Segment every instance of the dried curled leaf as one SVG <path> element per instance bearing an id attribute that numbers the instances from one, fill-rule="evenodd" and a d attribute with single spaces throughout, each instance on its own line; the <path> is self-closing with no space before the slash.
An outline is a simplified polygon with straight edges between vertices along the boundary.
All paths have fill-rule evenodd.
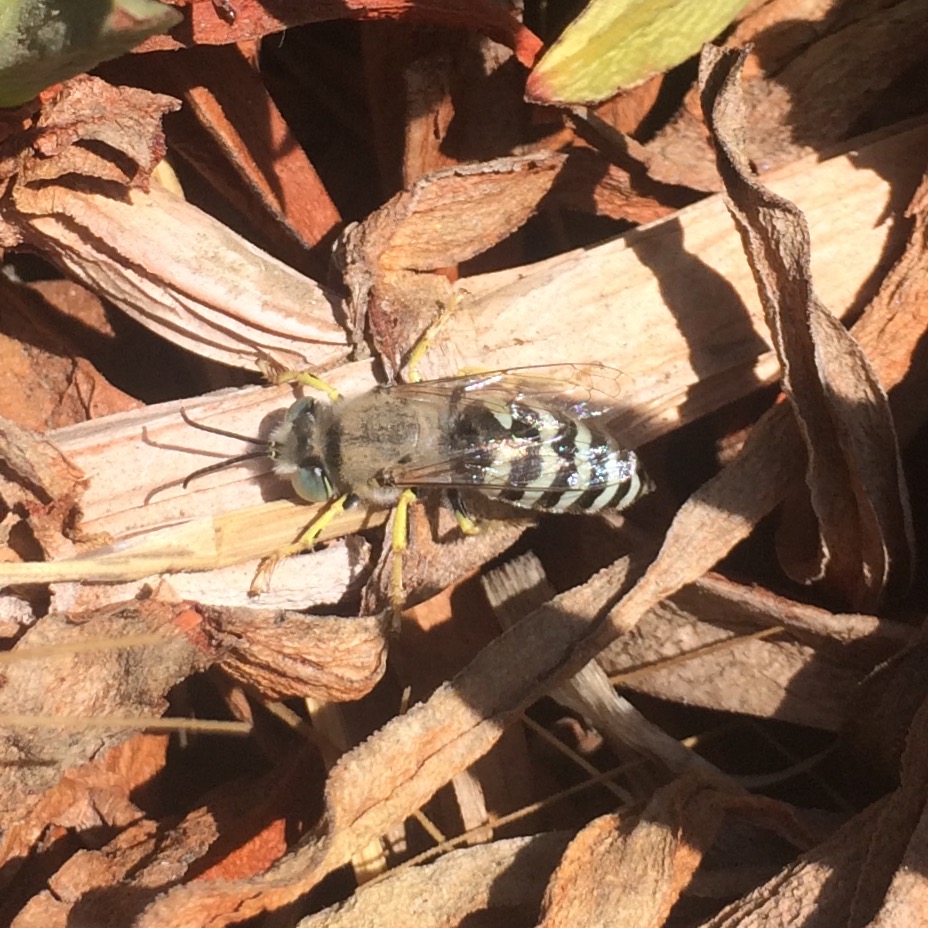
<path id="1" fill-rule="evenodd" d="M 703 57 L 704 105 L 718 148 L 718 161 L 730 208 L 744 240 L 782 371 L 782 384 L 795 412 L 809 461 L 807 481 L 820 534 L 820 551 L 815 563 L 793 566 L 793 575 L 806 582 L 820 582 L 864 612 L 874 609 L 892 580 L 906 585 L 912 566 L 913 531 L 894 424 L 885 393 L 859 344 L 819 300 L 812 288 L 809 229 L 800 209 L 753 180 L 743 149 L 744 107 L 738 84 L 745 57 L 731 58 L 728 72 L 722 64 L 724 54 L 718 51 Z"/>
<path id="2" fill-rule="evenodd" d="M 135 88 L 113 87 L 101 79 L 84 75 L 71 80 L 56 94 L 44 103 L 33 120 L 30 130 L 12 133 L 0 149 L 0 181 L 15 203 L 18 194 L 47 187 L 51 181 L 74 182 L 77 177 L 83 180 L 84 188 L 103 189 L 106 183 L 148 189 L 151 172 L 164 155 L 165 143 L 160 123 L 165 113 L 178 109 L 179 103 L 171 97 Z M 29 238 L 14 209 L 5 209 L 0 224 L 0 239 L 7 245 L 14 245 Z"/>
<path id="3" fill-rule="evenodd" d="M 743 78 L 748 111 L 745 129 L 745 154 L 765 174 L 815 152 L 826 153 L 860 132 L 862 113 L 884 126 L 906 111 L 905 97 L 918 85 L 907 76 L 921 67 L 928 34 L 928 20 L 919 0 L 905 0 L 890 4 L 857 4 L 792 2 L 751 4 L 723 44 L 730 49 L 751 48 Z M 692 87 L 675 118 L 644 146 L 651 178 L 713 192 L 721 188 L 699 103 L 698 87 Z M 922 111 L 917 104 L 912 114 Z"/>
<path id="4" fill-rule="evenodd" d="M 740 585 L 709 574 L 649 610 L 631 632 L 618 638 L 598 657 L 614 684 L 664 700 L 765 719 L 778 719 L 822 731 L 840 732 L 847 724 L 863 680 L 871 670 L 913 640 L 913 630 L 905 625 L 867 615 L 834 613 L 773 595 L 762 588 Z"/>
<path id="5" fill-rule="evenodd" d="M 370 326 L 379 355 L 389 362 L 391 371 L 398 370 L 404 342 L 414 340 L 442 305 L 452 298 L 446 279 L 422 272 L 451 266 L 480 254 L 512 234 L 529 219 L 554 183 L 565 162 L 564 155 L 545 154 L 505 158 L 439 170 L 421 178 L 347 232 L 345 243 L 346 282 L 351 290 L 355 330 L 362 328 L 364 312 L 370 312 Z"/>
<path id="6" fill-rule="evenodd" d="M 0 242 L 7 245 L 29 244 L 88 287 L 106 297 L 145 326 L 182 347 L 230 365 L 257 370 L 262 356 L 288 368 L 326 367 L 348 357 L 347 337 L 334 319 L 341 303 L 334 294 L 248 243 L 215 218 L 160 188 L 148 189 L 151 171 L 165 153 L 160 118 L 179 104 L 172 98 L 136 89 L 113 87 L 97 78 L 74 79 L 40 111 L 33 131 L 13 134 L 0 154 L 0 179 L 6 183 L 11 205 L 2 214 Z"/>

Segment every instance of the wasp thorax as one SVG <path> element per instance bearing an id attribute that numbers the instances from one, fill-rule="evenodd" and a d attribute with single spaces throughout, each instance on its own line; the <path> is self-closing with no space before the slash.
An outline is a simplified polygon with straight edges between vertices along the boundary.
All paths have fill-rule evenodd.
<path id="1" fill-rule="evenodd" d="M 333 489 L 323 452 L 325 447 L 325 436 L 332 414 L 330 405 L 304 397 L 292 404 L 288 410 L 283 421 L 270 435 L 269 455 L 273 461 L 276 474 L 289 478 L 296 493 L 307 502 L 324 502 L 333 496 Z"/>

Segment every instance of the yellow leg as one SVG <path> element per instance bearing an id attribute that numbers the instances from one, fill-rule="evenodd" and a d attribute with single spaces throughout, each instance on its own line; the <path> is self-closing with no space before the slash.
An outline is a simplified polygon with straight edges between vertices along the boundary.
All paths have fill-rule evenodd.
<path id="1" fill-rule="evenodd" d="M 472 536 L 480 534 L 480 529 L 477 523 L 466 514 L 458 509 L 455 509 L 454 512 L 459 528 L 464 535 Z"/>
<path id="2" fill-rule="evenodd" d="M 271 379 L 275 383 L 281 383 L 296 382 L 324 392 L 334 402 L 342 398 L 339 391 L 320 378 L 308 372 L 302 371 L 289 370 L 276 372 Z"/>
<path id="3" fill-rule="evenodd" d="M 391 588 L 390 592 L 392 609 L 395 619 L 399 616 L 404 600 L 403 570 L 405 553 L 408 549 L 409 533 L 409 506 L 415 499 L 415 492 L 411 489 L 405 489 L 400 495 L 396 503 L 391 541 L 393 559 Z"/>
<path id="4" fill-rule="evenodd" d="M 444 307 L 440 310 L 437 316 L 420 337 L 409 352 L 406 368 L 406 381 L 410 383 L 419 383 L 421 379 L 417 368 L 429 347 L 432 340 L 450 316 L 456 311 L 459 300 L 457 292 L 453 291 L 451 297 Z"/>
<path id="5" fill-rule="evenodd" d="M 349 495 L 345 494 L 330 501 L 326 508 L 310 521 L 307 527 L 294 542 L 280 549 L 272 555 L 262 559 L 250 586 L 249 594 L 255 596 L 266 590 L 277 563 L 284 558 L 296 555 L 312 548 L 322 531 L 344 510 Z"/>

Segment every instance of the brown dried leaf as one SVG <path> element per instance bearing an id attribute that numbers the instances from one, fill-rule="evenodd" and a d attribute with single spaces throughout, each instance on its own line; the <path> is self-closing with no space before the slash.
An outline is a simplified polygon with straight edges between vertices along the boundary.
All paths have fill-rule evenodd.
<path id="1" fill-rule="evenodd" d="M 763 629 L 782 630 L 798 641 L 808 644 L 823 658 L 835 660 L 862 671 L 882 663 L 912 642 L 915 632 L 912 627 L 903 623 L 870 615 L 851 613 L 837 613 L 772 593 L 763 587 L 739 584 L 711 572 L 673 597 L 673 604 L 691 614 L 710 615 L 721 624 L 756 631 Z"/>
<path id="2" fill-rule="evenodd" d="M 781 501 L 799 477 L 803 459 L 800 438 L 787 408 L 782 404 L 763 417 L 751 433 L 739 458 L 695 493 L 679 511 L 665 538 L 660 554 L 632 591 L 610 611 L 607 622 L 577 658 L 592 657 L 619 635 L 631 629 L 649 608 L 706 572 L 752 531 L 753 527 Z M 874 359 L 879 361 L 878 374 L 883 374 L 888 387 L 895 384 L 890 375 L 903 369 L 902 359 L 911 359 L 925 326 L 918 323 L 925 311 L 923 304 L 875 301 L 853 329 L 871 337 L 878 333 L 886 350 Z M 925 418 L 925 396 L 917 398 L 921 418 Z M 872 339 L 861 345 L 869 354 Z M 899 281 L 894 279 L 893 286 L 899 293 Z M 916 287 L 905 295 L 919 292 Z M 921 242 L 916 254 L 922 254 Z"/>
<path id="3" fill-rule="evenodd" d="M 866 113 L 879 106 L 886 90 L 923 62 L 925 44 L 928 39 L 928 24 L 919 0 L 902 0 L 888 4 L 881 2 L 833 6 L 822 22 L 814 22 L 819 10 L 812 4 L 812 20 L 804 13 L 807 29 L 799 29 L 791 20 L 795 12 L 784 7 L 782 21 L 765 26 L 782 57 L 782 41 L 788 22 L 795 40 L 788 60 L 767 64 L 769 48 L 759 35 L 755 55 L 771 78 L 749 81 L 745 89 L 751 111 L 747 157 L 754 163 L 769 165 L 783 164 L 812 150 L 823 151 L 848 136 Z M 731 48 L 742 43 L 733 37 Z M 751 28 L 749 19 L 741 26 Z"/>
<path id="4" fill-rule="evenodd" d="M 722 53 L 703 57 L 704 106 L 719 149 L 719 169 L 756 278 L 782 372 L 782 384 L 796 414 L 809 462 L 807 478 L 820 535 L 817 563 L 785 565 L 803 583 L 821 582 L 828 590 L 866 611 L 874 609 L 892 581 L 907 585 L 912 567 L 913 531 L 895 431 L 885 393 L 860 346 L 819 300 L 812 290 L 809 231 L 801 212 L 790 202 L 773 194 L 752 179 L 743 148 L 744 109 L 738 83 L 744 58 L 721 67 Z"/>
<path id="5" fill-rule="evenodd" d="M 745 155 L 764 172 L 782 167 L 814 151 L 826 152 L 848 137 L 869 112 L 877 112 L 896 82 L 895 97 L 900 97 L 904 86 L 918 83 L 905 80 L 907 70 L 920 67 L 928 26 L 918 0 L 848 5 L 830 0 L 811 3 L 800 0 L 758 4 L 724 43 L 731 50 L 754 46 L 745 66 L 744 94 L 746 99 Z M 719 181 L 694 88 L 688 95 L 677 117 L 647 145 L 651 177 L 668 183 L 683 184 L 702 190 L 719 190 Z"/>
<path id="6" fill-rule="evenodd" d="M 66 82 L 58 94 L 45 104 L 37 119 L 34 132 L 18 138 L 30 145 L 32 151 L 24 150 L 21 154 L 18 183 L 28 185 L 62 179 L 69 175 L 77 175 L 147 190 L 151 172 L 165 154 L 165 142 L 161 127 L 162 116 L 179 108 L 179 102 L 168 96 L 130 87 L 114 87 L 98 78 L 83 75 Z"/>
<path id="7" fill-rule="evenodd" d="M 394 371 L 400 364 L 397 342 L 412 340 L 425 326 L 428 318 L 450 298 L 450 291 L 431 275 L 422 280 L 414 272 L 430 271 L 462 262 L 498 243 L 526 222 L 551 187 L 564 163 L 564 156 L 546 153 L 507 158 L 443 169 L 421 178 L 347 233 L 345 243 L 345 278 L 352 295 L 353 310 L 358 318 L 368 310 L 375 346 Z M 357 331 L 362 323 L 357 317 L 353 325 Z"/>
<path id="8" fill-rule="evenodd" d="M 842 12 L 842 0 L 763 0 L 747 5 L 731 33 L 729 47 L 736 48 L 752 45 L 752 54 L 745 67 L 745 79 L 753 77 L 762 60 L 770 70 L 776 71 L 787 65 L 795 54 L 797 46 L 805 39 L 806 44 L 828 28 L 830 20 L 873 6 L 868 2 L 857 4 L 854 12 L 846 6 Z"/>
<path id="9" fill-rule="evenodd" d="M 10 481 L 30 491 L 39 503 L 48 504 L 61 499 L 73 500 L 76 485 L 84 480 L 83 473 L 50 442 L 26 429 L 21 428 L 14 423 L 4 421 L 0 426 L 0 456 L 14 479 Z"/>
<path id="10" fill-rule="evenodd" d="M 661 74 L 651 78 L 631 89 L 624 91 L 596 106 L 594 110 L 596 116 L 607 123 L 620 133 L 633 135 L 640 129 L 641 125 L 657 102 L 665 81 L 665 75 Z"/>
<path id="11" fill-rule="evenodd" d="M 373 137 L 378 147 L 378 163 L 387 170 L 385 181 L 391 188 L 408 188 L 426 174 L 461 163 L 485 161 L 507 153 L 524 153 L 526 138 L 535 136 L 530 127 L 532 115 L 523 98 L 525 77 L 509 50 L 480 35 L 412 26 L 392 29 L 362 29 L 368 105 L 374 125 Z"/>
<path id="12" fill-rule="evenodd" d="M 449 33 L 441 37 L 435 36 L 436 47 L 428 56 L 418 57 L 414 42 L 411 49 L 409 34 L 403 32 L 381 38 L 386 40 L 378 62 L 385 73 L 400 67 L 404 80 L 404 126 L 402 176 L 402 187 L 407 188 L 429 173 L 454 166 L 457 162 L 448 152 L 448 133 L 455 118 L 455 100 L 452 96 L 451 84 L 456 71 L 460 66 L 454 55 L 454 37 Z M 374 90 L 373 107 L 381 111 L 377 115 L 382 126 L 396 117 L 395 106 L 390 106 L 384 97 L 391 96 L 395 88 L 386 80 L 381 88 Z M 506 94 L 510 99 L 522 102 L 517 96 Z M 404 53 L 401 59 L 396 52 Z"/>
<path id="13" fill-rule="evenodd" d="M 914 632 L 908 626 L 866 615 L 838 614 L 776 596 L 757 587 L 745 587 L 709 574 L 648 611 L 631 632 L 618 638 L 598 658 L 612 679 L 624 687 L 670 701 L 763 718 L 774 718 L 827 731 L 840 731 L 854 715 L 860 683 L 878 663 L 886 661 L 912 640 Z M 775 635 L 759 636 L 764 632 L 776 631 Z"/>
<path id="14" fill-rule="evenodd" d="M 149 819 L 141 819 L 121 829 L 116 838 L 99 850 L 84 849 L 76 851 L 48 880 L 47 888 L 36 893 L 22 907 L 10 924 L 19 928 L 42 924 L 52 928 L 64 928 L 72 915 L 72 909 L 86 897 L 91 899 L 114 886 L 150 859 L 157 844 L 160 829 L 158 823 Z M 189 850 L 193 842 L 189 840 L 185 849 Z"/>
<path id="15" fill-rule="evenodd" d="M 346 359 L 348 349 L 344 331 L 332 318 L 339 301 L 324 288 L 264 253 L 197 208 L 158 188 L 147 194 L 133 191 L 123 201 L 56 184 L 16 189 L 15 208 L 5 215 L 20 237 L 60 265 L 69 275 L 110 299 L 139 322 L 181 347 L 233 366 L 258 371 L 260 357 L 267 356 L 285 368 L 324 367 Z"/>
<path id="16" fill-rule="evenodd" d="M 100 181 L 147 190 L 152 169 L 163 158 L 165 145 L 161 127 L 162 116 L 180 106 L 174 98 L 133 88 L 116 88 L 97 78 L 84 75 L 71 79 L 23 126 L 11 127 L 0 146 L 0 179 L 5 187 L 11 190 L 68 178 L 83 177 L 86 186 Z M 0 230 L 0 239 L 7 245 L 19 243 L 21 236 L 14 211 L 5 209 Z"/>
<path id="17" fill-rule="evenodd" d="M 207 623 L 204 628 L 223 657 L 220 664 L 231 677 L 271 698 L 299 697 L 316 699 L 324 702 L 357 700 L 368 693 L 382 676 L 386 664 L 387 642 L 382 618 L 338 618 L 253 609 L 207 609 L 204 614 Z"/>
<path id="18" fill-rule="evenodd" d="M 908 646 L 874 669 L 864 680 L 850 702 L 843 732 L 844 740 L 856 755 L 867 759 L 867 774 L 875 793 L 881 788 L 886 793 L 897 786 L 902 759 L 914 720 L 922 709 L 928 694 L 924 669 L 928 645 L 914 635 Z"/>
<path id="19" fill-rule="evenodd" d="M 3 172 L 8 180 L 10 202 L 4 212 L 0 238 L 5 244 L 30 244 L 78 280 L 108 298 L 147 327 L 180 345 L 225 363 L 256 370 L 263 354 L 286 368 L 326 367 L 347 357 L 347 342 L 342 328 L 333 319 L 340 301 L 319 285 L 253 247 L 212 217 L 162 190 L 147 191 L 150 171 L 164 152 L 159 118 L 176 104 L 172 98 L 109 85 L 95 78 L 74 79 L 40 114 L 34 130 L 10 135 L 3 151 Z"/>
<path id="20" fill-rule="evenodd" d="M 562 155 L 547 153 L 537 155 L 517 156 L 445 169 L 420 179 L 407 191 L 403 191 L 365 220 L 357 232 L 368 261 L 385 271 L 402 269 L 426 271 L 462 262 L 490 248 L 524 224 L 553 184 L 565 161 Z"/>
<path id="21" fill-rule="evenodd" d="M 666 923 L 671 910 L 722 827 L 725 812 L 737 811 L 747 815 L 757 814 L 792 837 L 802 836 L 802 828 L 792 820 L 790 807 L 767 800 L 746 798 L 740 791 L 724 785 L 704 773 L 693 772 L 656 791 L 633 827 L 619 816 L 607 816 L 593 821 L 572 841 L 553 876 L 546 893 L 544 914 L 538 925 L 548 928 L 577 925 L 604 926 L 619 923 L 630 928 L 656 928 Z"/>

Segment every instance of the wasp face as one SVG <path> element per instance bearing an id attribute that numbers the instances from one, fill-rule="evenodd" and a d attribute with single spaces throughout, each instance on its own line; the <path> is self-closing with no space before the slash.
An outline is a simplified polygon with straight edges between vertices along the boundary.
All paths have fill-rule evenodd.
<path id="1" fill-rule="evenodd" d="M 331 406 L 320 401 L 304 398 L 297 401 L 290 406 L 281 425 L 276 428 L 270 438 L 269 455 L 274 462 L 275 472 L 290 479 L 295 492 L 305 501 L 317 503 L 325 502 L 333 496 L 333 489 L 324 455 L 325 444 L 324 437 L 331 414 Z"/>

